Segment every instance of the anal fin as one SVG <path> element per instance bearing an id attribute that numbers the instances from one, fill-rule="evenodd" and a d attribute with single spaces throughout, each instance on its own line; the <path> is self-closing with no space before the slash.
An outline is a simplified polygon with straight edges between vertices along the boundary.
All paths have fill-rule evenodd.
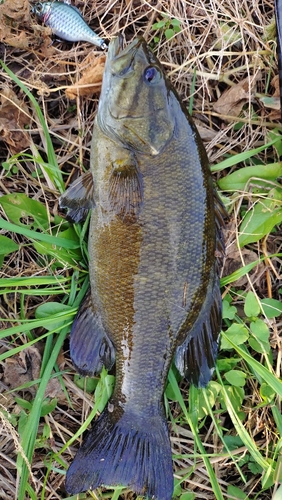
<path id="1" fill-rule="evenodd" d="M 191 330 L 187 334 L 186 340 L 176 349 L 175 360 L 175 364 L 180 373 L 191 383 L 197 387 L 205 387 L 208 383 L 214 370 L 218 349 L 219 336 L 221 329 L 221 297 L 219 279 L 216 274 L 210 281 L 205 300 L 197 318 Z"/>
<path id="2" fill-rule="evenodd" d="M 79 222 L 85 219 L 89 210 L 94 208 L 95 204 L 94 199 L 94 187 L 92 173 L 89 171 L 74 181 L 71 185 L 60 197 L 59 201 L 59 205 L 61 209 L 67 208 L 68 210 L 67 217 L 70 221 L 75 222 Z"/>
<path id="3" fill-rule="evenodd" d="M 72 362 L 80 374 L 84 375 L 92 375 L 100 373 L 103 366 L 110 369 L 114 363 L 115 359 L 115 353 L 114 348 L 103 327 L 99 313 L 95 309 L 91 295 L 90 287 L 81 304 L 73 323 L 70 335 L 70 351 Z"/>

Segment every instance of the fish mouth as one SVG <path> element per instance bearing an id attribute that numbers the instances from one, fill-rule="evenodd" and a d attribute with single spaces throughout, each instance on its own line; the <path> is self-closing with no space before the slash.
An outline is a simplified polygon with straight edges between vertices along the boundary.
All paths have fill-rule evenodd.
<path id="1" fill-rule="evenodd" d="M 111 66 L 111 74 L 116 76 L 120 76 L 124 77 L 128 71 L 130 72 L 136 53 L 141 45 L 145 45 L 143 46 L 146 47 L 146 42 L 142 37 L 138 37 L 131 42 L 126 48 L 124 45 L 124 38 L 121 34 L 117 34 L 112 40 L 109 45 L 107 59 Z"/>
<path id="2" fill-rule="evenodd" d="M 118 34 L 114 36 L 109 45 L 108 50 L 107 58 L 111 60 L 118 56 L 119 53 L 123 50 L 124 46 L 124 39 L 123 35 L 119 34 Z"/>

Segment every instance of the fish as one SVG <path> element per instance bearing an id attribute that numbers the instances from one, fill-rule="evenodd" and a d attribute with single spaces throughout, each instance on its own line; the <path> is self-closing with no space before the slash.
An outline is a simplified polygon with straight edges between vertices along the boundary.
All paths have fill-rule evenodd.
<path id="1" fill-rule="evenodd" d="M 39 17 L 40 20 L 47 26 L 51 28 L 52 33 L 64 40 L 71 42 L 85 41 L 98 46 L 103 49 L 107 49 L 107 45 L 104 40 L 97 35 L 87 24 L 84 20 L 79 10 L 75 7 L 66 2 L 54 1 L 49 1 L 45 2 L 37 2 L 32 8 L 32 12 Z"/>
<path id="2" fill-rule="evenodd" d="M 221 299 L 219 275 L 224 249 L 222 231 L 224 211 L 215 193 L 206 152 L 197 130 L 184 105 L 166 76 L 163 67 L 142 37 L 138 37 L 125 47 L 122 36 L 115 36 L 109 44 L 97 114 L 95 118 L 91 148 L 90 170 L 77 179 L 61 196 L 59 201 L 61 209 L 66 209 L 70 220 L 80 222 L 91 209 L 88 245 L 90 286 L 74 320 L 70 335 L 70 352 L 73 365 L 84 376 L 98 374 L 103 366 L 110 370 L 115 363 L 115 387 L 107 405 L 92 425 L 66 474 L 66 491 L 72 495 L 101 486 L 122 485 L 149 499 L 171 500 L 173 492 L 173 469 L 171 447 L 164 406 L 164 392 L 169 370 L 173 360 L 181 375 L 197 387 L 204 387 L 209 381 L 214 369 L 221 326 Z"/>

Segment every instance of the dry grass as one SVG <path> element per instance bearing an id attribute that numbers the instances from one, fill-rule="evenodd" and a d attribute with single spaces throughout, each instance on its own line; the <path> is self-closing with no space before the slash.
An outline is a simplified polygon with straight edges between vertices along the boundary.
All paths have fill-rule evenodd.
<path id="1" fill-rule="evenodd" d="M 232 155 L 261 146 L 272 128 L 279 126 L 277 111 L 264 107 L 261 95 L 277 95 L 273 1 L 260 0 L 162 0 L 158 1 L 132 0 L 90 0 L 74 2 L 82 11 L 86 21 L 106 40 L 118 32 L 123 33 L 128 41 L 137 35 L 143 35 L 154 48 L 184 102 L 192 101 L 194 117 L 206 145 L 211 164 L 221 161 L 227 153 Z M 30 14 L 28 0 L 6 0 L 0 5 L 1 39 L 0 49 L 2 59 L 36 96 L 46 119 L 59 164 L 63 172 L 69 172 L 68 184 L 85 168 L 89 168 L 89 148 L 93 122 L 99 97 L 99 81 L 93 81 L 93 94 L 70 101 L 66 96 L 66 88 L 76 84 L 101 54 L 99 50 L 83 43 L 73 45 L 56 41 L 51 45 L 50 31 L 44 27 Z M 31 482 L 38 499 L 51 500 L 66 498 L 63 475 L 52 469 L 49 460 L 50 452 L 58 452 L 80 427 L 93 408 L 93 398 L 74 383 L 74 371 L 68 356 L 67 340 L 61 355 L 60 368 L 69 399 L 59 386 L 49 388 L 49 396 L 57 398 L 57 404 L 52 412 L 41 418 L 38 436 L 48 431 L 48 438 L 37 442 L 31 467 Z M 32 390 L 17 388 L 23 383 L 18 365 L 27 370 L 28 361 L 14 357 L 10 365 L 15 371 L 14 392 L 6 383 L 4 361 L 0 367 L 0 436 L 0 498 L 5 500 L 17 499 L 18 476 L 15 462 L 17 453 L 22 453 L 15 426 L 19 423 L 18 416 L 23 413 L 20 400 L 32 401 Z M 3 71 L 0 77 L 0 154 L 2 162 L 25 149 L 32 152 L 35 144 L 44 157 L 46 140 L 33 107 Z M 16 169 L 11 173 L 3 167 L 0 176 L 0 195 L 21 192 L 45 204 L 51 217 L 58 213 L 58 193 L 48 178 L 40 175 L 35 160 L 15 161 Z M 171 426 L 173 454 L 188 456 L 174 459 L 176 478 L 182 478 L 193 467 L 193 472 L 183 484 L 183 488 L 196 493 L 196 499 L 215 499 L 203 461 L 198 458 L 195 467 L 193 435 L 186 424 Z M 199 433 L 207 453 L 214 453 L 213 463 L 218 481 L 224 492 L 230 483 L 241 488 L 253 499 L 260 490 L 259 477 L 245 470 L 247 483 L 243 484 L 233 461 L 223 450 L 213 421 L 208 418 Z M 246 429 L 268 456 L 267 448 L 275 439 L 276 427 L 269 407 L 262 407 L 258 387 L 250 383 L 244 404 L 247 415 Z M 36 252 L 23 236 L 13 234 L 13 239 L 20 244 L 20 250 L 7 257 L 0 271 L 0 277 L 47 276 L 50 269 L 50 261 Z M 33 318 L 38 305 L 49 300 L 49 296 L 22 296 L 16 292 L 0 296 L 0 325 L 3 330 L 23 318 Z M 277 274 L 281 273 L 281 261 L 278 256 L 267 271 L 259 266 L 241 285 L 244 290 L 253 289 L 262 297 L 272 295 L 279 298 Z M 152 25 L 162 19 L 165 14 L 180 21 L 181 31 L 168 41 L 163 33 L 152 30 Z M 265 254 L 281 253 L 281 235 L 269 237 Z M 272 323 L 272 344 L 274 353 L 281 347 L 278 333 L 282 323 Z M 228 253 L 236 239 L 238 218 L 234 216 L 228 235 Z M 70 462 L 79 444 L 78 439 L 61 454 L 63 463 Z M 7 103 L 18 112 L 17 118 L 9 127 L 2 116 L 8 116 Z M 14 347 L 29 341 L 29 331 L 12 339 Z M 241 195 L 235 192 L 230 204 L 237 216 Z M 0 355 L 10 348 L 6 340 L 0 340 Z M 220 425 L 231 428 L 229 417 L 224 414 Z M 179 407 L 170 402 L 171 411 L 177 421 Z M 261 254 L 261 248 L 255 244 L 251 261 Z M 234 88 L 234 94 L 225 101 L 223 97 L 225 90 Z M 270 500 L 271 492 L 260 493 L 259 500 Z M 112 498 L 112 492 L 107 489 L 98 498 Z M 120 497 L 128 500 L 135 497 L 129 492 L 124 492 Z M 267 163 L 268 151 L 261 153 L 261 159 Z M 238 451 L 241 460 L 247 450 L 243 447 Z M 61 269 L 56 274 L 64 276 L 69 270 Z M 182 384 L 184 399 L 187 393 L 186 385 Z M 39 328 L 35 333 L 39 337 L 44 331 Z M 89 494 L 80 498 L 97 498 Z M 226 174 L 216 173 L 215 179 Z M 225 274 L 233 271 L 228 267 Z"/>

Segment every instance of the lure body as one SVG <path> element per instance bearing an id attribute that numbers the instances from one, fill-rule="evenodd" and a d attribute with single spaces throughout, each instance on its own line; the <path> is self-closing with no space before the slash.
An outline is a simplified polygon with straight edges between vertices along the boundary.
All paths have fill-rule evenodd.
<path id="1" fill-rule="evenodd" d="M 45 2 L 39 2 L 32 8 L 32 12 L 38 16 L 46 26 L 50 27 L 53 33 L 54 34 L 64 40 L 71 42 L 85 41 L 105 49 L 107 48 L 107 46 L 103 39 L 98 36 L 87 24 L 84 20 L 79 10 L 67 3 L 56 1 L 49 1 Z"/>

